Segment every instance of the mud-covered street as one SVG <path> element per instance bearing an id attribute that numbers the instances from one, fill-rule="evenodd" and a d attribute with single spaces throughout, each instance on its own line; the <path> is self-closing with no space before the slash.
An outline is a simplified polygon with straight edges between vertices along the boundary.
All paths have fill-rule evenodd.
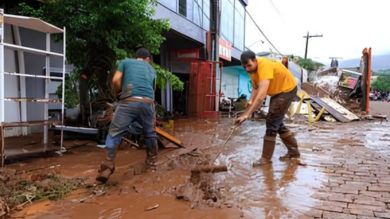
<path id="1" fill-rule="evenodd" d="M 366 1 L 198 0 L 0 0 L 0 219 L 300 219 L 363 219 L 390 218 L 390 30 L 376 24 L 386 21 L 390 0 Z"/>
<path id="2" fill-rule="evenodd" d="M 86 178 L 79 188 L 57 201 L 42 201 L 24 205 L 24 207 L 13 211 L 11 218 L 97 218 L 101 219 L 138 218 L 144 219 L 155 218 L 306 218 L 390 218 L 390 145 L 389 122 L 378 120 L 346 123 L 334 122 L 318 122 L 311 124 L 301 120 L 287 122 L 288 126 L 295 134 L 300 145 L 301 159 L 284 162 L 277 159 L 287 151 L 279 139 L 272 164 L 253 168 L 252 163 L 259 159 L 262 149 L 262 140 L 265 130 L 264 121 L 247 121 L 235 130 L 233 137 L 214 164 L 219 165 L 227 165 L 229 171 L 217 173 L 203 173 L 199 176 L 191 175 L 191 169 L 208 162 L 214 158 L 230 133 L 233 119 L 225 118 L 218 122 L 209 120 L 176 120 L 173 134 L 184 142 L 186 149 L 177 149 L 173 146 L 169 149 L 160 149 L 158 171 L 153 173 L 141 173 L 139 169 L 144 159 L 144 151 L 125 147 L 119 150 L 117 166 L 117 170 L 106 185 L 96 185 L 94 179 L 99 164 L 105 153 L 93 143 L 71 149 L 61 157 L 37 158 L 7 165 L 6 168 L 36 174 L 35 169 L 45 167 L 67 178 Z M 67 144 L 74 145 L 75 141 Z"/>

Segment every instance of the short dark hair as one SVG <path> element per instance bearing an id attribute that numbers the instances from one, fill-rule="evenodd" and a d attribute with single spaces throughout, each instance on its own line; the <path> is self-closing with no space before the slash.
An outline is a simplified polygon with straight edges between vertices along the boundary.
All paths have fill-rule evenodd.
<path id="1" fill-rule="evenodd" d="M 150 51 L 143 47 L 141 48 L 139 48 L 136 52 L 135 54 L 136 58 L 140 58 L 144 59 L 152 57 L 151 56 Z"/>
<path id="2" fill-rule="evenodd" d="M 256 54 L 252 51 L 250 50 L 246 50 L 248 51 L 244 51 L 241 55 L 241 58 L 240 59 L 242 64 L 246 64 L 250 61 L 248 60 L 252 60 L 256 59 Z"/>

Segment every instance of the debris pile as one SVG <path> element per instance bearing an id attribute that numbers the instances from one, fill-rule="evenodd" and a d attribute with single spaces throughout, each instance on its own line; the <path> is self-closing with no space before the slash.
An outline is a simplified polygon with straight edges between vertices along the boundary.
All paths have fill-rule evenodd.
<path id="1" fill-rule="evenodd" d="M 302 91 L 298 95 L 301 99 L 300 103 L 295 102 L 292 106 L 292 111 L 289 118 L 291 119 L 294 114 L 303 114 L 309 117 L 310 122 L 314 122 L 320 119 L 323 119 L 327 121 L 332 121 L 349 122 L 358 120 L 375 118 L 365 114 L 365 103 L 362 86 L 362 74 L 357 69 L 352 70 L 333 68 L 315 74 L 311 83 L 302 83 L 301 87 Z"/>
<path id="2" fill-rule="evenodd" d="M 22 210 L 24 205 L 37 201 L 49 199 L 50 200 L 56 200 L 77 188 L 83 185 L 84 179 L 65 178 L 61 176 L 52 168 L 20 172 L 15 171 L 17 170 L 2 168 L 4 169 L 0 169 L 0 218 L 7 216 L 13 211 Z"/>
<path id="3" fill-rule="evenodd" d="M 362 95 L 361 93 L 361 89 L 358 91 L 360 87 L 361 73 L 353 71 L 340 69 L 336 69 L 327 73 L 318 73 L 316 79 L 315 77 L 314 85 L 320 89 L 325 90 L 329 98 L 331 98 L 353 113 L 360 115 L 361 114 L 360 103 Z"/>
<path id="4" fill-rule="evenodd" d="M 162 169 L 171 170 L 178 167 L 185 170 L 190 170 L 191 174 L 188 181 L 184 184 L 178 186 L 172 191 L 176 198 L 191 203 L 191 208 L 205 206 L 221 208 L 230 208 L 234 206 L 231 201 L 227 200 L 224 194 L 224 189 L 220 187 L 214 178 L 218 172 L 222 172 L 227 171 L 227 167 L 223 165 L 219 166 L 213 166 L 212 169 L 204 168 L 208 166 L 212 158 L 210 154 L 195 148 L 195 149 L 178 155 L 172 158 L 168 157 L 166 161 L 162 162 Z"/>
<path id="5" fill-rule="evenodd" d="M 339 79 L 339 77 L 338 76 L 328 75 L 324 75 L 326 76 L 318 77 L 317 77 L 313 83 L 316 86 L 321 88 L 325 91 L 331 96 L 334 95 L 338 87 L 337 86 Z"/>

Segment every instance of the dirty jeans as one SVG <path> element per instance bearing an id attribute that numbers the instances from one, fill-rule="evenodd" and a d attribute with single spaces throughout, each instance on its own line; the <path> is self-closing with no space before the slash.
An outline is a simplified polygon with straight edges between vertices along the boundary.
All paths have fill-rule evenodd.
<path id="1" fill-rule="evenodd" d="M 281 134 L 289 131 L 285 126 L 283 122 L 284 118 L 293 99 L 296 96 L 297 92 L 297 87 L 295 87 L 292 91 L 284 93 L 281 93 L 271 97 L 269 110 L 268 114 L 266 118 L 266 135 L 271 136 L 275 136 L 278 134 L 277 133 Z"/>
<path id="2" fill-rule="evenodd" d="M 152 147 L 157 135 L 154 129 L 155 112 L 154 108 L 153 103 L 148 103 L 131 101 L 128 103 L 120 103 L 117 107 L 114 113 L 113 119 L 110 125 L 109 129 L 109 133 L 106 139 L 106 149 L 108 157 L 112 160 L 114 160 L 116 156 L 116 148 L 120 143 L 123 136 L 129 133 L 129 125 L 134 122 L 138 122 L 143 127 L 146 147 Z"/>

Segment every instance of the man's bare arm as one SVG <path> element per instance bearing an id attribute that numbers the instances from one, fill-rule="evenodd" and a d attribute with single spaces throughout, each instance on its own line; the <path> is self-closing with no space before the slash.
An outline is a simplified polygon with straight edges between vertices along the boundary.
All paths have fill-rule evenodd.
<path id="1" fill-rule="evenodd" d="M 116 95 L 117 95 L 121 92 L 122 84 L 123 73 L 120 71 L 116 71 L 113 77 L 112 82 L 112 87 L 115 94 Z"/>
<path id="2" fill-rule="evenodd" d="M 270 81 L 268 80 L 261 80 L 259 83 L 257 94 L 254 99 L 248 110 L 246 110 L 246 111 L 243 116 L 244 116 L 247 118 L 257 109 L 261 107 L 264 99 L 266 97 Z"/>
<path id="3" fill-rule="evenodd" d="M 249 105 L 253 105 L 252 104 L 255 100 L 258 93 L 258 87 L 256 88 L 252 87 L 252 91 L 249 102 L 248 101 Z"/>

